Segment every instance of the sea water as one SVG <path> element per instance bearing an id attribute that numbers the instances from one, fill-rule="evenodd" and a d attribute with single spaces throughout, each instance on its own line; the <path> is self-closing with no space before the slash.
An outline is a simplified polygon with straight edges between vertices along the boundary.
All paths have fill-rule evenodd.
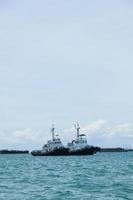
<path id="1" fill-rule="evenodd" d="M 58 200 L 68 200 L 66 199 L 75 200 L 118 200 L 133 200 L 133 152 L 125 152 L 121 153 L 98 153 L 93 156 L 86 156 L 54 157 L 34 157 L 30 155 L 0 155 L 0 200 L 51 200 L 49 199 Z"/>

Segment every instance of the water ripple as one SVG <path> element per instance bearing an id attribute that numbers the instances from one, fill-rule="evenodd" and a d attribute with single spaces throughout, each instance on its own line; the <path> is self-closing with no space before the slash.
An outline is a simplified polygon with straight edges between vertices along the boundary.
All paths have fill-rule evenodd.
<path id="1" fill-rule="evenodd" d="M 89 199 L 94 200 L 133 200 L 133 152 L 124 152 L 122 153 L 99 153 L 94 156 L 87 156 L 65 157 L 33 157 L 30 155 L 0 155 L 0 200 L 6 200 L 4 199 L 13 200 L 52 200 L 50 199 L 58 200 L 62 199 L 69 200 L 78 200 L 76 199 L 87 200 Z"/>

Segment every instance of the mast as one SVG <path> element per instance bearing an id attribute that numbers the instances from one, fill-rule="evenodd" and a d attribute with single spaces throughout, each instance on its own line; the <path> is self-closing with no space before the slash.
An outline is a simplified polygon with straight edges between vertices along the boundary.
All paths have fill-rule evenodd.
<path id="1" fill-rule="evenodd" d="M 52 137 L 52 142 L 54 139 L 54 134 L 55 128 L 53 124 L 51 129 Z"/>
<path id="2" fill-rule="evenodd" d="M 77 131 L 77 138 L 79 138 L 79 133 L 80 127 L 78 122 L 76 125 L 75 123 L 75 128 Z"/>

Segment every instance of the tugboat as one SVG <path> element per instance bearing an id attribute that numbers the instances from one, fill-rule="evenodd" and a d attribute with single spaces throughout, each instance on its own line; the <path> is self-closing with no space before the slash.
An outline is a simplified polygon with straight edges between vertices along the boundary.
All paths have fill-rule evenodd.
<path id="1" fill-rule="evenodd" d="M 75 128 L 77 132 L 77 138 L 70 143 L 68 143 L 69 153 L 69 155 L 92 155 L 96 153 L 98 150 L 99 152 L 99 147 L 94 147 L 87 144 L 87 142 L 86 135 L 84 134 L 80 134 L 80 127 L 78 123 L 75 126 Z"/>
<path id="2" fill-rule="evenodd" d="M 68 148 L 64 146 L 63 145 L 59 137 L 59 136 L 54 134 L 55 129 L 54 124 L 51 129 L 52 136 L 52 140 L 49 140 L 46 145 L 45 143 L 42 149 L 42 150 L 33 151 L 30 153 L 34 156 L 62 156 L 69 155 L 69 148 Z"/>

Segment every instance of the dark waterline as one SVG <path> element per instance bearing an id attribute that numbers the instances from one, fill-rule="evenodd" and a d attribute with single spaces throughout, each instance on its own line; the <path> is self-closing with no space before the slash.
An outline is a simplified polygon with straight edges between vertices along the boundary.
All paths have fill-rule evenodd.
<path id="1" fill-rule="evenodd" d="M 56 200 L 65 199 L 98 200 L 133 200 L 133 152 L 122 152 L 120 153 L 98 153 L 93 156 L 60 157 L 34 157 L 30 155 L 0 155 L 0 200 L 6 200 L 4 199 L 13 200 L 48 200 L 52 199 Z"/>

